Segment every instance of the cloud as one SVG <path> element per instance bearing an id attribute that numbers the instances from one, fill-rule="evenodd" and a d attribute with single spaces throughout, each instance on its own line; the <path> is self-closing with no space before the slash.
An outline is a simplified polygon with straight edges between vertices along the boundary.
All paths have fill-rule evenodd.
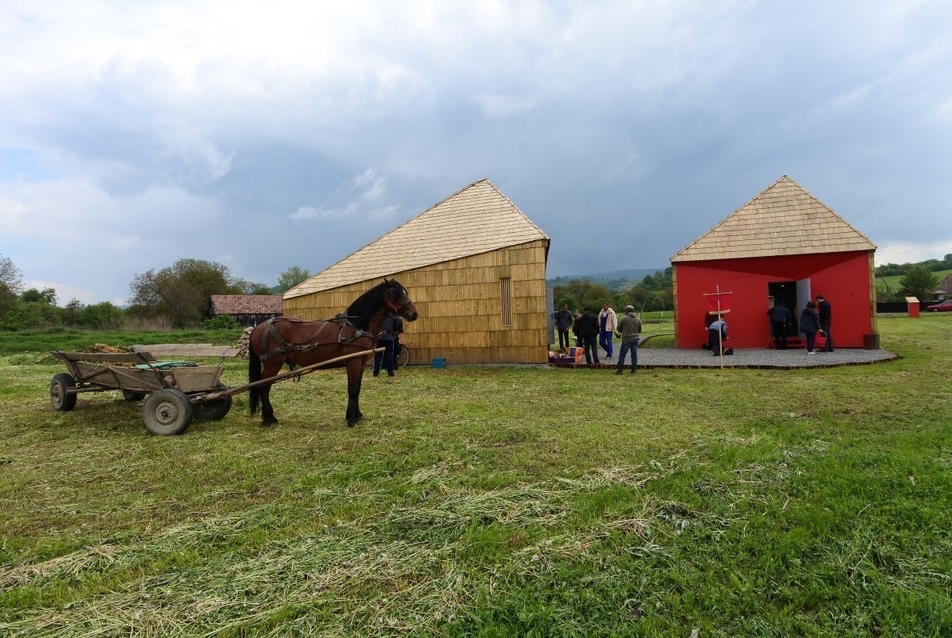
<path id="1" fill-rule="evenodd" d="M 221 259 L 241 278 L 270 285 L 291 264 L 319 271 L 476 180 L 487 176 L 553 239 L 548 268 L 551 276 L 636 267 L 665 267 L 669 257 L 786 173 L 881 246 L 876 259 L 905 260 L 933 250 L 947 254 L 948 217 L 952 92 L 946 79 L 952 64 L 952 13 L 941 3 L 804 2 L 789 6 L 740 0 L 655 3 L 603 0 L 580 3 L 492 0 L 466 4 L 429 0 L 354 4 L 202 0 L 126 3 L 10 0 L 0 10 L 4 42 L 0 54 L 0 253 L 11 257 L 29 279 L 87 291 L 82 299 L 123 297 L 135 273 L 169 265 L 181 257 Z"/>
<path id="2" fill-rule="evenodd" d="M 877 265 L 917 263 L 931 259 L 942 259 L 947 255 L 952 254 L 952 236 L 925 243 L 908 243 L 904 242 L 890 243 L 877 248 L 875 259 Z"/>

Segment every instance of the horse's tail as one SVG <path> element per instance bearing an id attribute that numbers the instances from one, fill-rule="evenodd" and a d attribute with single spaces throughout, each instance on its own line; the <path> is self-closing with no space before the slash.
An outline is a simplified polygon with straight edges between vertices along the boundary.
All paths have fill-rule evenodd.
<path id="1" fill-rule="evenodd" d="M 261 378 L 262 372 L 262 364 L 260 358 L 254 351 L 253 345 L 249 344 L 249 351 L 248 355 L 249 359 L 249 383 L 253 383 Z M 260 390 L 257 386 L 249 390 L 249 396 L 250 414 L 253 416 L 257 414 L 260 397 Z"/>

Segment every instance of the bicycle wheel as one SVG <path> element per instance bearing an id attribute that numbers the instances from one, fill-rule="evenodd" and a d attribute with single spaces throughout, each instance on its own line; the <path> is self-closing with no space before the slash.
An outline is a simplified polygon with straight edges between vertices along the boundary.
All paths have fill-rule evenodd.
<path id="1" fill-rule="evenodd" d="M 409 350 L 405 345 L 401 344 L 399 351 L 396 355 L 395 364 L 397 367 L 402 368 L 406 366 L 409 362 L 410 358 L 410 354 Z"/>

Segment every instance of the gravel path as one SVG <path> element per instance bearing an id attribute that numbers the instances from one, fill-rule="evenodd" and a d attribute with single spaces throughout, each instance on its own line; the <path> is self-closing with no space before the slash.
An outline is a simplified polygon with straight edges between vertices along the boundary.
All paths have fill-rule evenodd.
<path id="1" fill-rule="evenodd" d="M 638 353 L 638 368 L 720 368 L 771 368 L 782 369 L 812 367 L 824 367 L 878 363 L 899 359 L 897 355 L 882 349 L 871 350 L 861 349 L 838 349 L 831 353 L 818 352 L 814 355 L 808 355 L 804 349 L 789 350 L 757 349 L 735 349 L 732 356 L 716 357 L 708 350 L 682 350 L 671 348 L 639 348 Z M 611 369 L 617 365 L 617 361 L 611 361 L 601 358 L 598 368 Z M 560 366 L 588 368 L 584 361 L 580 364 L 555 364 Z M 626 367 L 630 367 L 630 359 L 626 359 Z"/>

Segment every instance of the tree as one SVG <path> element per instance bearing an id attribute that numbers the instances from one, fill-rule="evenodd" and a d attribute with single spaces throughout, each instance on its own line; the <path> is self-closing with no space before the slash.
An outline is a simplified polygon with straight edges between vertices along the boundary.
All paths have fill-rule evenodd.
<path id="1" fill-rule="evenodd" d="M 900 280 L 900 293 L 905 296 L 912 296 L 916 297 L 921 301 L 931 300 L 933 292 L 940 283 L 937 277 L 925 266 L 919 265 L 910 269 Z"/>
<path id="2" fill-rule="evenodd" d="M 278 279 L 277 288 L 279 293 L 283 293 L 297 285 L 307 280 L 310 276 L 307 270 L 295 265 L 282 272 Z"/>
<path id="3" fill-rule="evenodd" d="M 176 328 L 183 328 L 200 324 L 206 312 L 211 294 L 234 294 L 236 282 L 232 280 L 228 268 L 218 263 L 186 258 L 181 259 L 171 266 L 158 271 L 152 270 L 136 275 L 130 287 L 130 314 L 147 317 L 158 315 L 168 318 Z"/>
<path id="4" fill-rule="evenodd" d="M 104 329 L 118 329 L 122 323 L 123 311 L 112 303 L 107 301 L 85 306 L 80 313 L 79 317 L 80 325 L 87 328 L 103 330 Z"/>
<path id="5" fill-rule="evenodd" d="M 20 299 L 25 302 L 44 302 L 56 306 L 57 297 L 55 289 L 49 288 L 40 291 L 35 288 L 31 288 L 23 292 Z"/>
<path id="6" fill-rule="evenodd" d="M 2 320 L 19 299 L 18 299 L 22 286 L 21 274 L 19 270 L 9 258 L 0 256 L 0 320 Z"/>
<path id="7" fill-rule="evenodd" d="M 594 283 L 581 279 L 572 279 L 567 284 L 555 287 L 553 291 L 556 307 L 560 308 L 565 303 L 572 311 L 581 311 L 583 307 L 589 307 L 593 310 L 599 310 L 604 302 L 613 303 L 614 298 L 606 286 L 600 283 Z"/>
<path id="8" fill-rule="evenodd" d="M 263 284 L 251 282 L 242 279 L 238 279 L 233 282 L 227 294 L 246 295 L 269 295 L 273 294 L 271 288 Z"/>

